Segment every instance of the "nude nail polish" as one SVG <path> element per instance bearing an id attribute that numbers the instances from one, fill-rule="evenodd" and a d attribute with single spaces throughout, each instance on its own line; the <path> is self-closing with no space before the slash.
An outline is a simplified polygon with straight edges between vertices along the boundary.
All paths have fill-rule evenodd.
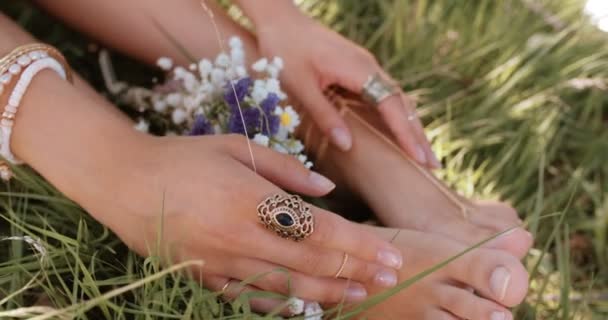
<path id="1" fill-rule="evenodd" d="M 345 291 L 345 300 L 352 302 L 360 301 L 364 300 L 367 296 L 367 292 L 365 288 L 361 285 L 359 284 L 351 283 L 347 289 Z"/>
<path id="2" fill-rule="evenodd" d="M 386 249 L 378 252 L 377 259 L 378 262 L 385 266 L 399 270 L 402 266 L 403 262 L 402 256 L 400 252 L 399 253 L 392 250 L 388 250 Z"/>
<path id="3" fill-rule="evenodd" d="M 332 140 L 336 146 L 342 150 L 343 151 L 349 151 L 352 146 L 352 140 L 350 136 L 346 130 L 342 128 L 335 128 L 331 130 L 331 134 Z"/>
<path id="4" fill-rule="evenodd" d="M 496 268 L 493 272 L 490 279 L 490 288 L 495 297 L 497 297 L 500 302 L 505 298 L 508 287 L 510 282 L 511 276 L 510 272 L 506 268 L 501 266 Z"/>
<path id="5" fill-rule="evenodd" d="M 506 320 L 507 318 L 505 313 L 503 312 L 493 312 L 491 315 L 491 316 L 490 320 Z"/>
<path id="6" fill-rule="evenodd" d="M 309 181 L 319 190 L 324 192 L 328 192 L 334 189 L 336 186 L 331 180 L 320 174 L 316 172 L 312 171 L 311 170 L 309 177 Z"/>
<path id="7" fill-rule="evenodd" d="M 419 145 L 416 145 L 415 150 L 415 155 L 416 161 L 420 163 L 421 164 L 425 164 L 427 163 L 427 159 L 423 148 Z"/>
<path id="8" fill-rule="evenodd" d="M 397 277 L 395 272 L 391 270 L 381 270 L 375 275 L 374 280 L 374 284 L 378 285 L 378 286 L 387 288 L 394 287 L 397 283 Z"/>

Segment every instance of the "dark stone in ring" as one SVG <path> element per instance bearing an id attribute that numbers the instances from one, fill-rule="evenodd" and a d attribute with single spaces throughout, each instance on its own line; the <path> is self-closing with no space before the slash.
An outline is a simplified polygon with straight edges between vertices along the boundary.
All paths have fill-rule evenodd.
<path id="1" fill-rule="evenodd" d="M 312 234 L 314 227 L 314 221 L 309 205 L 303 201 L 298 195 L 281 195 L 277 194 L 269 197 L 259 204 L 257 208 L 259 218 L 261 222 L 267 228 L 274 231 L 281 237 L 291 239 L 295 241 L 300 241 Z"/>

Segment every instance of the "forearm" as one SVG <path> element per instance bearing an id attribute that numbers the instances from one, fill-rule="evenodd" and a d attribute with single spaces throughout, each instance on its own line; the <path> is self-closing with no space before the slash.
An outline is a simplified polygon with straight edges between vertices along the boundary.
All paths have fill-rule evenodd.
<path id="1" fill-rule="evenodd" d="M 160 56 L 167 56 L 184 65 L 191 62 L 180 52 L 178 47 L 158 28 L 159 24 L 172 37 L 192 55 L 196 58 L 216 56 L 220 49 L 216 34 L 209 16 L 203 9 L 198 1 L 135 0 L 127 1 L 66 0 L 37 0 L 38 3 L 63 20 L 103 42 L 105 44 L 150 63 L 155 63 Z M 207 0 L 206 4 L 214 11 L 214 17 L 221 30 L 224 39 L 234 35 L 241 37 L 247 52 L 254 52 L 256 46 L 252 35 L 231 20 L 212 0 Z M 253 58 L 248 55 L 248 62 L 251 63 Z"/>
<path id="2" fill-rule="evenodd" d="M 266 27 L 279 23 L 293 23 L 294 19 L 305 18 L 304 14 L 297 7 L 292 0 L 257 0 L 253 1 L 249 0 L 236 0 L 234 1 L 251 21 L 258 32 L 263 30 Z"/>
<path id="3" fill-rule="evenodd" d="M 138 138 L 130 121 L 97 95 L 81 80 L 74 86 L 63 80 L 51 71 L 44 71 L 35 77 L 24 96 L 17 115 L 11 138 L 11 148 L 14 154 L 35 169 L 68 196 L 77 201 L 87 193 L 100 192 L 99 188 L 110 185 L 104 181 L 113 176 L 107 171 L 113 164 L 117 165 L 135 151 L 134 142 Z M 36 41 L 7 18 L 0 14 L 0 51 L 3 55 L 20 45 Z M 6 103 L 6 91 L 1 102 Z"/>

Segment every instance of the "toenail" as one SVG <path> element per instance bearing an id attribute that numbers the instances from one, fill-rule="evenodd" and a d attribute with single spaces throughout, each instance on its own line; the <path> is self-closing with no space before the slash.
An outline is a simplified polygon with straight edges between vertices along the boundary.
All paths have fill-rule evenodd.
<path id="1" fill-rule="evenodd" d="M 493 294 L 501 301 L 505 298 L 511 277 L 510 272 L 504 267 L 500 266 L 495 269 L 492 274 L 490 280 L 490 288 Z"/>
<path id="2" fill-rule="evenodd" d="M 379 286 L 384 287 L 394 287 L 397 283 L 397 277 L 394 271 L 390 270 L 380 270 L 382 271 L 378 272 L 374 278 L 374 283 Z"/>
<path id="3" fill-rule="evenodd" d="M 366 290 L 362 285 L 358 284 L 351 283 L 346 289 L 345 292 L 345 300 L 351 302 L 355 302 L 364 300 L 367 296 L 367 292 Z"/>
<path id="4" fill-rule="evenodd" d="M 491 315 L 491 316 L 490 320 L 505 320 L 507 319 L 505 313 L 503 312 L 493 312 Z"/>
<path id="5" fill-rule="evenodd" d="M 399 270 L 402 267 L 403 261 L 402 257 L 400 252 L 398 252 L 391 250 L 386 249 L 378 252 L 377 261 L 384 265 L 385 266 Z"/>

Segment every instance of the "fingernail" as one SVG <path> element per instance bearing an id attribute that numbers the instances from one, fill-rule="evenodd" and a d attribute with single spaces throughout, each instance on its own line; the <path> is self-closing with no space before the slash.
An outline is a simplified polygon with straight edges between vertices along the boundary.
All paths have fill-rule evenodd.
<path id="1" fill-rule="evenodd" d="M 490 320 L 506 320 L 506 314 L 503 312 L 493 312 L 491 315 L 491 316 Z"/>
<path id="2" fill-rule="evenodd" d="M 396 273 L 392 270 L 381 270 L 375 275 L 374 279 L 374 283 L 379 286 L 388 288 L 393 287 L 397 284 L 397 278 Z"/>
<path id="3" fill-rule="evenodd" d="M 402 256 L 400 252 L 396 252 L 392 250 L 386 249 L 378 252 L 377 260 L 382 264 L 385 266 L 399 270 L 402 266 L 403 262 Z"/>
<path id="4" fill-rule="evenodd" d="M 331 180 L 320 174 L 316 172 L 312 171 L 311 171 L 309 176 L 309 180 L 315 187 L 321 191 L 326 192 L 333 190 L 336 186 Z"/>
<path id="5" fill-rule="evenodd" d="M 506 268 L 501 266 L 495 269 L 492 274 L 490 280 L 490 288 L 493 294 L 501 301 L 505 298 L 511 277 L 510 272 Z"/>
<path id="6" fill-rule="evenodd" d="M 420 163 L 421 164 L 425 164 L 427 161 L 425 153 L 423 149 L 420 145 L 416 145 L 415 150 L 415 155 L 416 161 Z"/>
<path id="7" fill-rule="evenodd" d="M 336 145 L 339 148 L 343 151 L 349 151 L 352 146 L 352 141 L 350 136 L 346 130 L 342 128 L 336 128 L 332 129 L 331 134 L 333 141 Z"/>
<path id="8" fill-rule="evenodd" d="M 367 292 L 363 286 L 359 284 L 353 283 L 351 283 L 347 289 L 345 291 L 345 299 L 348 301 L 359 301 L 364 300 L 367 296 Z"/>
<path id="9" fill-rule="evenodd" d="M 442 164 L 441 163 L 436 156 L 434 152 L 431 152 L 431 165 L 435 168 L 437 169 L 442 168 Z"/>

